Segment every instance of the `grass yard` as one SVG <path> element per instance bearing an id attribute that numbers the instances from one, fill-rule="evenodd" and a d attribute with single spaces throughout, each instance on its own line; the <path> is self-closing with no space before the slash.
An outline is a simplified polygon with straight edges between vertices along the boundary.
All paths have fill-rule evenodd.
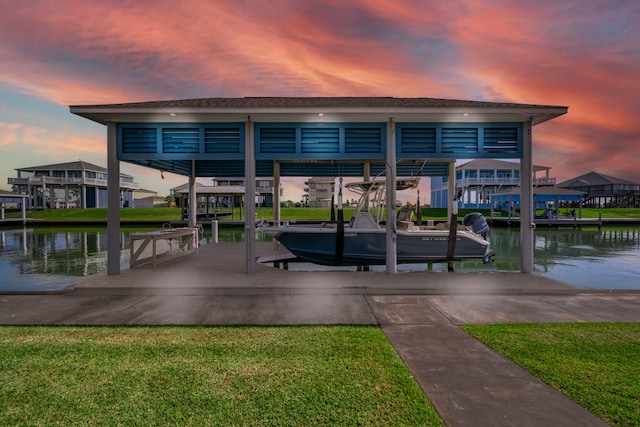
<path id="1" fill-rule="evenodd" d="M 28 218 L 56 221 L 106 221 L 107 216 L 106 208 L 91 208 L 89 209 L 55 209 L 39 210 L 27 212 Z M 181 208 L 121 208 L 121 220 L 172 221 L 177 221 L 181 219 Z M 331 216 L 329 208 L 281 208 L 281 220 L 329 220 Z M 582 218 L 597 218 L 600 212 L 603 218 L 629 218 L 640 219 L 640 209 L 634 208 L 613 208 L 609 209 L 583 209 Z M 443 208 L 421 208 L 423 220 L 431 219 L 436 220 L 448 220 L 447 210 Z M 273 220 L 273 208 L 256 208 L 256 219 Z M 486 217 L 490 217 L 490 210 L 484 209 L 460 209 L 458 216 L 459 220 L 467 213 L 479 211 Z M 6 218 L 21 218 L 21 211 L 13 209 L 14 210 L 6 210 Z M 347 221 L 353 213 L 353 208 L 344 208 L 344 217 Z M 235 209 L 235 219 L 239 218 L 241 213 L 240 208 Z M 561 214 L 569 211 L 563 208 Z M 243 208 L 242 213 L 242 219 L 245 213 Z"/>
<path id="2" fill-rule="evenodd" d="M 571 323 L 567 324 L 512 324 L 464 326 L 463 329 L 520 366 L 609 423 L 616 426 L 640 426 L 640 323 Z"/>
<path id="3" fill-rule="evenodd" d="M 271 426 L 349 425 L 440 426 L 444 425 L 380 329 L 368 326 L 269 327 L 20 327 L 0 326 L 0 425 L 92 425 Z"/>

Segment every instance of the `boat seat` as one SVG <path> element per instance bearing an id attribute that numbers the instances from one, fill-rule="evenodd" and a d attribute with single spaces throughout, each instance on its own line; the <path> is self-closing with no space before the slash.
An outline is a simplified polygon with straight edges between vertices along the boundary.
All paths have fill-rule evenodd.
<path id="1" fill-rule="evenodd" d="M 406 221 L 411 221 L 413 216 L 413 212 L 410 206 L 406 205 L 405 205 L 400 208 L 400 209 L 397 214 L 396 218 L 397 222 Z"/>

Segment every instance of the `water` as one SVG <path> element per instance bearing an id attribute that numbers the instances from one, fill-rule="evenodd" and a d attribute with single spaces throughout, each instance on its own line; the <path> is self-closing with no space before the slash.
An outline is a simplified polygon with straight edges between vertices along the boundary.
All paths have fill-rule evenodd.
<path id="1" fill-rule="evenodd" d="M 75 277 L 106 273 L 106 228 L 59 228 L 0 230 L 0 291 L 36 291 L 59 290 L 73 286 Z M 640 226 L 626 226 L 576 230 L 568 229 L 559 230 L 539 228 L 535 232 L 534 270 L 538 273 L 582 289 L 640 289 Z M 488 238 L 496 254 L 495 263 L 486 266 L 480 260 L 457 262 L 454 270 L 463 272 L 486 271 L 520 271 L 520 238 L 519 229 L 495 228 L 490 230 Z M 150 228 L 122 228 L 121 269 L 129 267 L 129 245 L 131 233 L 149 231 Z M 244 238 L 243 228 L 220 228 L 219 240 L 224 242 L 242 242 Z M 290 265 L 291 270 L 325 270 L 328 268 L 304 263 Z M 425 264 L 398 265 L 398 271 L 428 270 L 429 266 Z M 211 231 L 206 229 L 200 243 L 207 244 L 212 242 Z M 447 272 L 446 264 L 435 264 L 429 267 L 436 272 Z M 258 231 L 256 238 L 260 240 L 269 240 L 268 236 Z M 384 266 L 372 266 L 373 270 L 384 270 Z"/>

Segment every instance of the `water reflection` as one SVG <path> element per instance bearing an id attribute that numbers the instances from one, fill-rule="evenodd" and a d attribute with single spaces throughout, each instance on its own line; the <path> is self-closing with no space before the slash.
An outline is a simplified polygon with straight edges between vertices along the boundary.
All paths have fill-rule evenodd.
<path id="1" fill-rule="evenodd" d="M 534 242 L 534 271 L 549 277 L 583 289 L 640 289 L 640 227 L 611 227 L 598 230 L 597 228 L 576 230 L 570 229 L 550 229 L 540 228 L 535 231 Z M 496 254 L 495 263 L 487 266 L 477 261 L 467 261 L 456 264 L 456 271 L 520 271 L 520 234 L 518 229 L 493 228 L 488 237 Z"/>
<path id="2" fill-rule="evenodd" d="M 105 228 L 79 228 L 38 228 L 0 231 L 0 290 L 47 290 L 60 289 L 73 285 L 74 277 L 98 274 L 106 271 L 107 238 Z M 538 229 L 535 233 L 534 268 L 536 272 L 581 288 L 635 289 L 640 288 L 640 226 L 574 230 Z M 496 254 L 495 263 L 486 266 L 480 260 L 456 262 L 455 271 L 520 271 L 520 234 L 518 229 L 495 228 L 490 231 L 488 238 Z M 130 235 L 135 232 L 151 231 L 149 228 L 135 227 L 121 229 L 121 268 L 128 268 Z M 242 242 L 244 238 L 244 228 L 240 227 L 220 229 L 219 240 L 223 242 Z M 398 271 L 421 270 L 446 271 L 446 265 L 438 264 L 432 266 L 422 265 L 409 265 L 399 266 Z M 201 244 L 211 244 L 213 240 L 210 229 L 205 229 L 201 239 Z M 271 240 L 266 234 L 257 231 L 256 240 Z"/>

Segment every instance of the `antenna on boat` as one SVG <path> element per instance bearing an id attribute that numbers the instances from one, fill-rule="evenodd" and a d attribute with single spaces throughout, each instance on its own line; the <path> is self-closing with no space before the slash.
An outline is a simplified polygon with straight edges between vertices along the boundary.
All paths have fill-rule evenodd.
<path id="1" fill-rule="evenodd" d="M 422 225 L 422 219 L 420 201 L 420 192 L 418 187 L 417 191 L 417 195 L 416 214 L 416 224 L 418 225 Z"/>

